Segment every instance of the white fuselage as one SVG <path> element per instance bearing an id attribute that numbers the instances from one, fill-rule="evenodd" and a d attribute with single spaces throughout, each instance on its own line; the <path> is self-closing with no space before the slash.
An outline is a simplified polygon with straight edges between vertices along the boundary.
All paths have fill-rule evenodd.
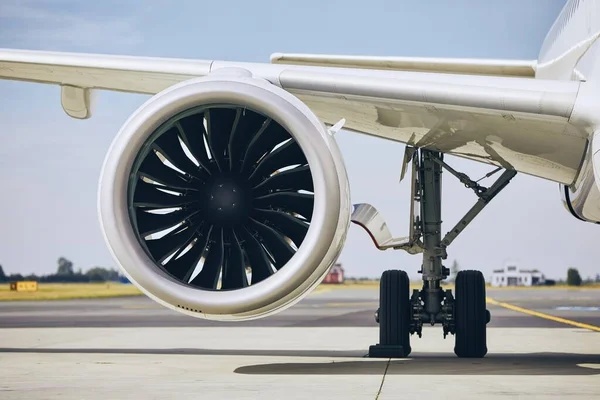
<path id="1" fill-rule="evenodd" d="M 600 3 L 596 0 L 570 0 L 566 4 L 548 33 L 540 50 L 536 67 L 535 78 L 542 79 L 582 81 L 586 82 L 585 90 L 579 92 L 569 122 L 576 125 L 588 134 L 588 147 L 575 181 L 570 185 L 559 185 L 564 205 L 575 217 L 592 222 L 600 222 L 600 139 L 599 129 L 600 123 L 600 114 L 594 111 L 600 108 L 600 70 L 600 44 L 597 40 L 600 36 Z"/>

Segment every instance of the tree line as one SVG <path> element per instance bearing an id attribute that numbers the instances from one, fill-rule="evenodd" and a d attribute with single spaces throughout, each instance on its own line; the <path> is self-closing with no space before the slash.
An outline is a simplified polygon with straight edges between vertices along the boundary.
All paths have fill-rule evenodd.
<path id="1" fill-rule="evenodd" d="M 109 269 L 102 267 L 94 267 L 85 272 L 75 270 L 72 262 L 64 257 L 60 257 L 57 262 L 57 271 L 53 274 L 45 275 L 27 274 L 29 275 L 15 274 L 6 275 L 0 264 L 0 282 L 33 281 L 48 283 L 70 283 L 103 282 L 118 281 L 125 282 L 128 280 L 115 269 Z"/>
<path id="2" fill-rule="evenodd" d="M 82 283 L 89 282 L 106 282 L 115 281 L 128 282 L 125 276 L 115 269 L 109 269 L 102 267 L 93 267 L 84 273 L 80 270 L 75 273 L 72 261 L 60 256 L 57 262 L 57 272 L 53 274 L 39 276 L 34 274 L 25 275 L 19 274 L 6 275 L 0 264 L 0 282 L 29 281 L 33 281 L 51 283 L 63 283 L 78 282 Z M 596 283 L 600 283 L 600 274 L 597 274 L 593 280 L 590 276 L 584 280 L 576 268 L 568 268 L 566 279 L 560 279 L 555 283 L 560 284 L 566 284 L 570 286 L 578 286 Z M 456 274 L 461 270 L 458 262 L 454 260 L 450 269 L 449 281 L 454 281 Z M 347 278 L 351 281 L 356 280 L 370 280 L 367 278 Z"/>

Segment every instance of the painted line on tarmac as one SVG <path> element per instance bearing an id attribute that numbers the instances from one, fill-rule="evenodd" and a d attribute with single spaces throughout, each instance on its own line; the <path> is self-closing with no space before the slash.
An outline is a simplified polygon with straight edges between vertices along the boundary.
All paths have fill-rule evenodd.
<path id="1" fill-rule="evenodd" d="M 598 332 L 600 332 L 600 327 L 592 325 L 582 323 L 566 319 L 535 311 L 527 309 L 514 305 L 507 303 L 500 302 L 490 297 L 486 297 L 486 301 L 491 304 L 515 311 L 523 313 L 545 319 L 552 321 L 569 325 Z"/>
<path id="2" fill-rule="evenodd" d="M 308 294 L 311 295 L 325 293 L 332 291 L 333 289 L 332 287 L 328 287 L 318 286 L 311 292 Z"/>
<path id="3" fill-rule="evenodd" d="M 577 306 L 576 306 L 561 306 L 553 308 L 558 311 L 600 311 L 600 307 Z"/>

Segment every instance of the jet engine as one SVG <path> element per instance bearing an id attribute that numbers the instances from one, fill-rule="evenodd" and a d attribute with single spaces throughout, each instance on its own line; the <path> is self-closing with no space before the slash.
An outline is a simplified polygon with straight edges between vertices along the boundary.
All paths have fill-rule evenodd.
<path id="1" fill-rule="evenodd" d="M 98 204 L 100 223 L 108 248 L 126 276 L 146 295 L 165 306 L 191 316 L 217 320 L 247 320 L 266 316 L 292 306 L 321 282 L 341 252 L 350 222 L 350 195 L 346 172 L 339 149 L 327 128 L 298 98 L 265 80 L 254 78 L 245 70 L 225 70 L 177 84 L 151 97 L 125 122 L 111 145 L 103 165 L 99 187 Z"/>

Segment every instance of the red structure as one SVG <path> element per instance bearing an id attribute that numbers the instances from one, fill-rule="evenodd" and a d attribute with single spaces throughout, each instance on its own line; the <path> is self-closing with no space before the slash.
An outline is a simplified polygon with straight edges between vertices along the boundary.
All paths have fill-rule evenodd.
<path id="1" fill-rule="evenodd" d="M 344 282 L 344 271 L 341 264 L 339 263 L 335 263 L 331 268 L 329 272 L 325 278 L 323 282 L 324 283 L 340 284 Z"/>

